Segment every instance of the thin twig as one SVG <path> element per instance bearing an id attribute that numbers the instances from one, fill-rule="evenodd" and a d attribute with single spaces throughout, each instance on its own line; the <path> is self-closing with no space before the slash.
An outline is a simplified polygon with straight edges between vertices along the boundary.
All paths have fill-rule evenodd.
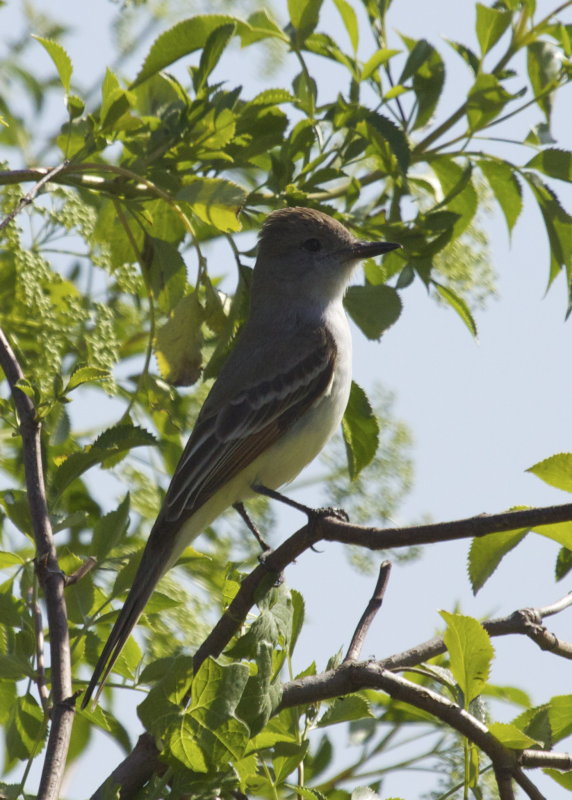
<path id="1" fill-rule="evenodd" d="M 26 485 L 36 549 L 36 570 L 45 596 L 50 634 L 50 645 L 53 706 L 50 730 L 37 800 L 55 800 L 59 799 L 74 715 L 74 701 L 72 690 L 70 648 L 66 606 L 64 594 L 64 578 L 58 564 L 46 499 L 41 450 L 41 433 L 34 406 L 30 398 L 19 389 L 17 384 L 24 376 L 18 361 L 4 333 L 0 328 L 0 364 L 8 381 L 19 420 L 23 451 Z"/>
<path id="2" fill-rule="evenodd" d="M 368 603 L 368 604 L 357 625 L 344 660 L 345 662 L 350 661 L 357 661 L 360 657 L 362 646 L 368 631 L 377 613 L 381 607 L 391 571 L 391 563 L 386 560 L 380 565 L 378 578 L 374 592 Z"/>
<path id="3" fill-rule="evenodd" d="M 36 197 L 43 186 L 67 168 L 70 162 L 67 159 L 59 165 L 49 170 L 43 175 L 26 195 L 22 197 L 16 206 L 0 223 L 0 232 L 9 225 L 22 210 L 33 202 Z"/>
<path id="4" fill-rule="evenodd" d="M 66 588 L 78 582 L 90 572 L 94 569 L 98 562 L 94 556 L 88 556 L 82 564 L 72 574 L 65 576 L 65 584 Z"/>

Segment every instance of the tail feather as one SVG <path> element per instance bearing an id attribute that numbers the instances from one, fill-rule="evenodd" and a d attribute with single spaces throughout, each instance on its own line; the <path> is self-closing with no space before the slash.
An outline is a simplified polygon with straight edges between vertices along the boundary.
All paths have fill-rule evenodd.
<path id="1" fill-rule="evenodd" d="M 168 566 L 164 557 L 158 556 L 153 552 L 154 548 L 147 546 L 145 550 L 130 591 L 102 651 L 98 660 L 82 701 L 81 708 L 85 709 L 95 691 L 95 702 L 97 702 L 106 681 L 116 661 L 145 607 L 159 580 Z"/>

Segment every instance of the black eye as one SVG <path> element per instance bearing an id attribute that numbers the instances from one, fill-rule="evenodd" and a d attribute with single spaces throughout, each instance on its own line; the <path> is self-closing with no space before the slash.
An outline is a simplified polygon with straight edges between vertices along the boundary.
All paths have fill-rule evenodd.
<path id="1" fill-rule="evenodd" d="M 303 248 L 307 250 L 313 252 L 318 252 L 321 248 L 321 243 L 319 239 L 315 238 L 310 238 L 303 243 Z"/>

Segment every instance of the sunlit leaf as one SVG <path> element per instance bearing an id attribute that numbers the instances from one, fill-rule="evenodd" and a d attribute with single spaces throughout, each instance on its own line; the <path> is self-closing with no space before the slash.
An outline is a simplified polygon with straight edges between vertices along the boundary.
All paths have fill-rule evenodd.
<path id="1" fill-rule="evenodd" d="M 464 707 L 467 708 L 470 702 L 480 694 L 484 685 L 488 681 L 489 671 L 494 655 L 494 651 L 487 633 L 481 624 L 475 619 L 467 616 L 441 611 L 440 613 L 448 626 L 444 634 L 445 644 L 449 652 L 450 662 L 450 668 L 464 696 Z"/>
<path id="2" fill-rule="evenodd" d="M 63 87 L 66 93 L 69 93 L 71 85 L 71 78 L 73 70 L 71 59 L 65 49 L 56 41 L 35 35 L 31 36 L 42 45 L 52 60 L 57 70 Z"/>

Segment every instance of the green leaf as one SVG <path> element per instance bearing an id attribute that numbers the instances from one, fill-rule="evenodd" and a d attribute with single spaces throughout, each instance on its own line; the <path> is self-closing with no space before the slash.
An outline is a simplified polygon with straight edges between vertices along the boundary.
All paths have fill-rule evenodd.
<path id="1" fill-rule="evenodd" d="M 479 59 L 471 49 L 460 43 L 448 39 L 444 39 L 463 59 L 469 66 L 475 75 L 479 73 L 480 63 Z"/>
<path id="2" fill-rule="evenodd" d="M 510 234 L 521 212 L 523 204 L 522 199 L 522 188 L 512 168 L 505 161 L 484 159 L 477 162 L 480 169 L 487 181 L 504 215 Z"/>
<path id="3" fill-rule="evenodd" d="M 207 39 L 201 54 L 199 65 L 193 77 L 193 83 L 196 92 L 199 92 L 207 82 L 208 78 L 218 63 L 228 43 L 236 31 L 236 23 L 229 23 L 220 26 L 211 32 Z"/>
<path id="4" fill-rule="evenodd" d="M 335 698 L 317 723 L 317 727 L 326 727 L 335 724 L 354 721 L 359 719 L 370 718 L 375 718 L 376 715 L 372 712 L 370 703 L 363 697 L 354 695 Z"/>
<path id="5" fill-rule="evenodd" d="M 126 534 L 129 522 L 130 498 L 129 492 L 116 509 L 106 514 L 97 521 L 93 530 L 92 543 L 93 552 L 99 563 L 101 563 Z"/>
<path id="6" fill-rule="evenodd" d="M 550 244 L 550 259 L 549 286 L 562 268 L 566 270 L 569 284 L 572 277 L 572 216 L 564 210 L 554 192 L 533 173 L 526 172 L 524 176 L 532 190 L 540 208 Z"/>
<path id="7" fill-rule="evenodd" d="M 74 369 L 65 388 L 63 393 L 67 394 L 76 388 L 87 383 L 95 382 L 104 380 L 108 380 L 111 376 L 109 371 L 98 367 L 88 366 L 79 366 Z"/>
<path id="8" fill-rule="evenodd" d="M 508 102 L 515 97 L 508 92 L 494 75 L 483 73 L 478 75 L 468 94 L 466 107 L 469 127 L 473 133 L 485 127 L 498 116 Z"/>
<path id="9" fill-rule="evenodd" d="M 482 56 L 487 54 L 501 37 L 508 27 L 511 21 L 512 15 L 510 11 L 506 10 L 499 10 L 477 3 L 476 8 L 476 31 L 481 51 Z"/>
<path id="10" fill-rule="evenodd" d="M 538 40 L 532 42 L 527 48 L 527 65 L 529 77 L 532 87 L 534 96 L 538 105 L 546 116 L 546 122 L 550 121 L 552 105 L 553 92 L 547 92 L 547 89 L 556 88 L 559 82 L 559 78 L 562 68 L 561 52 L 555 45 L 546 41 Z"/>
<path id="11" fill-rule="evenodd" d="M 400 50 L 384 48 L 376 51 L 365 63 L 362 68 L 361 75 L 361 80 L 364 81 L 368 79 L 377 71 L 379 67 L 386 63 L 393 57 L 401 52 Z"/>
<path id="12" fill-rule="evenodd" d="M 169 313 L 173 310 L 187 289 L 186 270 L 186 265 L 177 247 L 170 242 L 150 236 L 146 236 L 144 251 L 144 260 L 148 285 L 162 312 Z"/>
<path id="13" fill-rule="evenodd" d="M 429 122 L 434 112 L 443 88 L 445 77 L 445 66 L 437 50 L 424 39 L 415 41 L 402 35 L 403 40 L 410 50 L 409 55 L 398 83 L 403 85 L 411 76 L 414 91 L 416 95 L 418 106 L 413 130 L 420 128 Z"/>
<path id="14" fill-rule="evenodd" d="M 572 695 L 564 695 L 562 696 L 556 696 L 551 698 L 548 711 L 549 719 L 552 731 L 553 744 L 568 736 L 572 733 Z"/>
<path id="15" fill-rule="evenodd" d="M 23 696 L 17 698 L 10 721 L 5 734 L 6 752 L 9 757 L 25 760 L 36 755 L 41 748 L 47 731 L 43 713 L 41 707 L 29 692 Z"/>
<path id="16" fill-rule="evenodd" d="M 349 314 L 369 340 L 378 340 L 387 329 L 396 322 L 402 312 L 402 304 L 398 292 L 393 288 L 383 284 L 375 285 L 370 284 L 363 286 L 354 286 L 350 287 L 344 299 L 344 305 Z"/>
<path id="17" fill-rule="evenodd" d="M 243 756 L 249 740 L 249 730 L 245 723 L 236 716 L 235 711 L 247 682 L 249 674 L 248 666 L 241 664 L 222 665 L 209 658 L 201 666 L 192 683 L 192 701 L 185 712 L 178 712 L 164 731 L 162 736 L 169 754 L 169 760 L 180 766 L 201 773 L 220 770 Z"/>
<path id="18" fill-rule="evenodd" d="M 342 429 L 347 455 L 350 478 L 354 480 L 364 467 L 368 465 L 374 457 L 379 443 L 379 425 L 365 392 L 353 381 L 350 396 L 342 422 Z"/>
<path id="19" fill-rule="evenodd" d="M 554 148 L 546 148 L 535 155 L 525 166 L 532 169 L 539 171 L 550 177 L 569 182 L 572 182 L 572 152 L 565 150 Z"/>
<path id="20" fill-rule="evenodd" d="M 451 223 L 446 226 L 452 229 L 452 238 L 458 238 L 466 229 L 471 222 L 477 210 L 479 203 L 477 194 L 472 181 L 472 165 L 470 164 L 464 169 L 452 159 L 446 156 L 442 156 L 430 161 L 430 165 L 439 180 L 445 197 L 435 208 L 435 211 L 444 208 L 458 215 L 456 221 Z"/>
<path id="21" fill-rule="evenodd" d="M 281 784 L 301 763 L 304 759 L 307 753 L 309 746 L 309 742 L 307 739 L 299 743 L 278 743 L 274 748 L 272 760 L 272 764 L 274 771 L 274 780 L 277 784 Z"/>
<path id="22" fill-rule="evenodd" d="M 474 538 L 471 543 L 468 560 L 468 570 L 473 592 L 476 594 L 494 572 L 505 555 L 517 546 L 527 533 L 529 529 L 518 529 Z"/>
<path id="23" fill-rule="evenodd" d="M 323 0 L 288 0 L 288 12 L 292 25 L 296 31 L 296 42 L 299 47 L 304 41 L 315 29 L 318 23 L 321 8 Z"/>
<path id="24" fill-rule="evenodd" d="M 179 300 L 170 319 L 158 329 L 154 346 L 155 353 L 160 373 L 164 380 L 176 386 L 188 386 L 193 384 L 200 378 L 202 362 L 202 349 L 204 342 L 202 331 L 202 326 L 205 316 L 205 312 L 198 299 L 195 291 Z"/>
<path id="25" fill-rule="evenodd" d="M 520 750 L 540 744 L 539 742 L 524 733 L 512 723 L 505 723 L 493 722 L 488 725 L 489 732 L 502 743 L 507 748 Z"/>
<path id="26" fill-rule="evenodd" d="M 31 36 L 42 45 L 52 60 L 58 72 L 61 83 L 67 95 L 69 93 L 71 84 L 71 78 L 73 70 L 71 59 L 66 51 L 58 42 L 35 35 Z"/>
<path id="27" fill-rule="evenodd" d="M 112 427 L 103 432 L 92 445 L 84 447 L 81 452 L 73 453 L 64 460 L 60 462 L 53 476 L 50 488 L 53 497 L 57 499 L 68 486 L 90 468 L 98 463 L 106 466 L 106 462 L 115 463 L 134 447 L 156 445 L 156 439 L 152 434 L 142 428 L 125 424 Z"/>
<path id="28" fill-rule="evenodd" d="M 562 772 L 555 769 L 547 768 L 542 771 L 556 782 L 556 783 L 569 791 L 572 791 L 572 772 Z"/>
<path id="29" fill-rule="evenodd" d="M 220 232 L 240 231 L 242 226 L 238 218 L 238 213 L 246 201 L 247 191 L 234 182 L 220 178 L 193 178 L 193 179 L 179 191 L 177 198 L 190 204 L 193 212 L 203 221 L 214 226 Z"/>
<path id="30" fill-rule="evenodd" d="M 277 38 L 286 43 L 289 43 L 289 38 L 278 23 L 271 17 L 266 9 L 253 12 L 248 18 L 248 24 L 241 27 L 238 31 L 241 41 L 243 47 L 267 38 Z"/>
<path id="31" fill-rule="evenodd" d="M 354 54 L 357 52 L 359 41 L 359 29 L 357 16 L 354 9 L 347 0 L 334 0 L 335 5 L 342 19 L 350 40 Z"/>
<path id="32" fill-rule="evenodd" d="M 467 616 L 441 611 L 440 614 L 447 624 L 447 628 L 444 635 L 444 641 L 450 655 L 450 668 L 464 696 L 464 707 L 468 709 L 469 703 L 479 695 L 488 679 L 490 667 L 494 655 L 494 651 L 487 633 L 481 624 L 475 619 Z"/>
<path id="33" fill-rule="evenodd" d="M 231 24 L 237 26 L 237 30 L 243 31 L 250 26 L 233 16 L 218 14 L 211 15 L 199 15 L 183 20 L 161 34 L 153 43 L 136 78 L 129 88 L 133 89 L 155 74 L 184 56 L 203 48 L 212 32 L 224 25 Z"/>
<path id="34" fill-rule="evenodd" d="M 572 492 L 572 453 L 559 453 L 548 458 L 530 467 L 526 471 L 535 475 L 549 485 L 567 492 Z"/>
<path id="35" fill-rule="evenodd" d="M 387 143 L 396 159 L 403 174 L 406 174 L 409 166 L 411 156 L 408 142 L 402 130 L 390 120 L 384 116 L 376 112 L 369 112 L 364 119 L 369 128 L 382 137 Z"/>
<path id="36" fill-rule="evenodd" d="M 431 278 L 431 283 L 437 290 L 440 296 L 454 309 L 466 326 L 471 334 L 476 338 L 478 333 L 476 324 L 468 306 L 465 301 L 450 288 L 440 284 Z"/>
<path id="37" fill-rule="evenodd" d="M 562 547 L 558 554 L 555 567 L 555 579 L 558 581 L 562 580 L 572 569 L 572 550 Z"/>

